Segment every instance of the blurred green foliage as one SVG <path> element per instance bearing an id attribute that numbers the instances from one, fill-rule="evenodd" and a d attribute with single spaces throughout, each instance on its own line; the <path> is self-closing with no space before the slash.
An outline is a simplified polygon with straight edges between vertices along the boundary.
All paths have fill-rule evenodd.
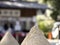
<path id="1" fill-rule="evenodd" d="M 43 31 L 45 36 L 47 37 L 49 31 L 50 32 L 51 32 L 53 25 L 54 22 L 56 22 L 52 19 L 48 19 L 50 18 L 44 15 L 37 15 L 36 20 L 37 18 L 37 22 L 39 29 Z"/>
<path id="2" fill-rule="evenodd" d="M 39 29 L 41 29 L 44 33 L 44 34 L 46 37 L 47 39 L 48 33 L 49 32 L 51 32 L 53 26 L 53 22 L 55 21 L 52 20 L 48 20 L 44 21 L 40 21 L 38 24 Z M 49 23 L 50 23 L 50 24 L 49 25 Z"/>
<path id="3" fill-rule="evenodd" d="M 54 9 L 53 10 L 53 14 L 52 12 L 51 17 L 55 20 L 57 20 L 57 16 L 60 15 L 60 0 L 44 0 L 44 3 L 48 4 L 46 3 L 48 2 L 52 5 Z"/>
<path id="4" fill-rule="evenodd" d="M 44 0 L 44 3 L 48 5 L 48 3 L 50 3 L 52 7 L 55 8 L 52 10 L 53 12 L 52 13 L 51 16 L 55 21 L 57 21 L 57 16 L 60 15 L 60 0 Z M 47 33 L 48 31 L 47 30 L 46 31 L 44 31 L 45 36 L 47 37 L 48 33 Z M 47 3 L 47 2 L 49 2 Z M 45 29 L 45 28 L 44 28 Z M 46 31 L 47 31 L 47 32 Z"/>

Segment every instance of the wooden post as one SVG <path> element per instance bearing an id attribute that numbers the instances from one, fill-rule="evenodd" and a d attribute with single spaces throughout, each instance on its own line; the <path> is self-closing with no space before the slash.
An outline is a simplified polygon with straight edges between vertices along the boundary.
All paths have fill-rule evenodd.
<path id="1" fill-rule="evenodd" d="M 48 34 L 48 39 L 52 39 L 52 33 L 50 31 Z"/>

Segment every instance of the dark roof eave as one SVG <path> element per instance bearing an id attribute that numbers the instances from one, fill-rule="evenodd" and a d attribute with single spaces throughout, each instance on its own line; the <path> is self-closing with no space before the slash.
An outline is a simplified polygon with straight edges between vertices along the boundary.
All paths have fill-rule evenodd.
<path id="1" fill-rule="evenodd" d="M 48 8 L 47 5 L 44 5 L 36 3 L 28 3 L 24 2 L 26 3 L 23 3 L 19 2 L 21 3 L 15 2 L 0 2 L 0 8 L 27 8 L 40 9 L 47 9 Z"/>

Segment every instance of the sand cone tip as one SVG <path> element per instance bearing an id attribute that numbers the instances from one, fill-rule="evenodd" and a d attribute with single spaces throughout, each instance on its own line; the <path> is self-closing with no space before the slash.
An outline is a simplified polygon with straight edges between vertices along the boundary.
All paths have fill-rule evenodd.
<path id="1" fill-rule="evenodd" d="M 29 33 L 26 37 L 21 44 L 22 45 L 50 45 L 50 44 L 47 40 L 43 34 L 41 30 L 40 30 L 35 26 L 33 27 L 32 28 Z"/>
<path id="2" fill-rule="evenodd" d="M 2 44 L 0 45 L 19 45 L 15 38 L 14 38 L 10 32 L 11 31 L 7 31 L 5 35 L 3 37 L 0 43 Z"/>

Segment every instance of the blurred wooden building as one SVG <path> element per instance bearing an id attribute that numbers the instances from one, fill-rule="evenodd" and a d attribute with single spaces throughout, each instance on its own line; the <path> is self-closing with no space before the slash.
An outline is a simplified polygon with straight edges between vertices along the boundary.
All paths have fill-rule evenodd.
<path id="1" fill-rule="evenodd" d="M 47 5 L 44 5 L 44 4 L 39 4 L 37 2 L 26 2 L 26 1 L 21 1 L 19 2 L 19 1 L 0 1 L 0 24 L 2 24 L 3 23 L 4 24 L 7 21 L 13 22 L 16 21 L 17 19 L 20 19 L 20 21 L 21 21 L 22 25 L 24 28 L 28 28 L 29 29 L 31 26 L 30 22 L 32 22 L 33 21 L 33 18 L 32 17 L 36 16 L 37 14 L 41 14 L 41 13 L 44 14 L 45 10 L 49 7 Z M 22 23 L 23 21 L 24 23 Z M 14 23 L 13 23 L 14 24 Z M 25 23 L 25 24 L 24 24 Z M 32 25 L 33 25 L 33 24 Z"/>

